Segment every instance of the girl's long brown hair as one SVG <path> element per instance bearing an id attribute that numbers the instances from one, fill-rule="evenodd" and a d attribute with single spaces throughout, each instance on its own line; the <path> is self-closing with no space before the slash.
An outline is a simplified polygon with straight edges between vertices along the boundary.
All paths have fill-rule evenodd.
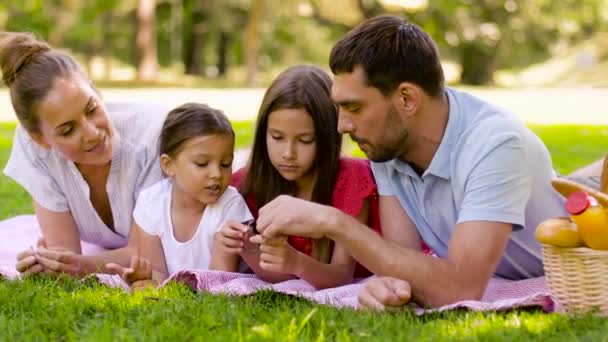
<path id="1" fill-rule="evenodd" d="M 332 81 L 326 73 L 317 67 L 304 65 L 299 65 L 287 69 L 277 77 L 265 93 L 258 114 L 255 135 L 250 159 L 248 163 L 248 172 L 239 190 L 244 195 L 253 194 L 256 206 L 260 208 L 281 194 L 296 195 L 296 183 L 284 179 L 273 166 L 268 156 L 266 140 L 269 114 L 280 109 L 304 109 L 313 119 L 315 132 L 316 154 L 313 166 L 316 181 L 313 188 L 311 201 L 331 206 L 334 185 L 339 166 L 339 162 L 342 138 L 337 130 L 338 118 L 338 109 L 331 97 Z M 332 246 L 331 240 L 325 238 L 313 241 L 313 258 L 328 264 L 331 260 Z"/>

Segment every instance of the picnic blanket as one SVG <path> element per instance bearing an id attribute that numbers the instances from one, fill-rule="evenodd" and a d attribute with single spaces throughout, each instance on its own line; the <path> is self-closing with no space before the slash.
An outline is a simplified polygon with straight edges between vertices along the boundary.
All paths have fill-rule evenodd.
<path id="1" fill-rule="evenodd" d="M 0 222 L 0 275 L 9 278 L 16 278 L 19 274 L 15 268 L 16 258 L 19 252 L 23 251 L 29 248 L 35 248 L 37 242 L 41 235 L 38 223 L 34 215 L 20 215 Z M 83 241 L 81 242 L 82 252 L 87 255 L 96 254 L 104 250 L 104 248 Z"/>
<path id="2" fill-rule="evenodd" d="M 265 282 L 250 274 L 245 274 L 204 270 L 183 270 L 171 276 L 164 284 L 173 281 L 184 283 L 195 291 L 208 292 L 214 294 L 248 295 L 260 290 L 270 290 L 302 297 L 317 303 L 340 307 L 357 308 L 357 296 L 367 279 L 362 279 L 352 284 L 330 289 L 318 290 L 303 280 L 291 280 L 275 284 Z M 548 313 L 559 309 L 546 284 L 544 276 L 520 281 L 512 281 L 496 278 L 491 280 L 482 299 L 478 301 L 462 301 L 434 309 L 414 308 L 415 312 L 419 314 L 456 309 L 468 309 L 478 311 L 497 311 L 529 307 L 540 307 Z M 21 251 L 35 245 L 40 234 L 38 225 L 33 214 L 16 217 L 0 222 L 0 275 L 12 279 L 20 278 L 14 267 L 16 255 Z M 119 276 L 96 274 L 100 282 L 109 286 L 128 288 Z M 83 242 L 83 253 L 88 254 L 98 253 L 104 249 Z"/>

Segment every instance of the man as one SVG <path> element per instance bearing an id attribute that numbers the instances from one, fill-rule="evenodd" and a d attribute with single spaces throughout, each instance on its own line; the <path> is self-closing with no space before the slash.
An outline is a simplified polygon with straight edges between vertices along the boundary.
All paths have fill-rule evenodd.
<path id="1" fill-rule="evenodd" d="M 372 162 L 372 169 L 378 184 L 383 237 L 377 235 L 353 218 L 333 208 L 284 196 L 279 197 L 261 209 L 257 227 L 265 238 L 279 234 L 302 235 L 314 238 L 326 236 L 345 246 L 354 258 L 379 276 L 368 282 L 359 297 L 361 306 L 378 310 L 401 306 L 412 298 L 421 305 L 437 306 L 467 299 L 481 299 L 491 276 L 519 279 L 541 276 L 543 272 L 540 248 L 533 235 L 537 224 L 548 218 L 565 215 L 563 200 L 550 186 L 550 180 L 555 177 L 549 153 L 539 138 L 512 114 L 467 94 L 444 87 L 444 77 L 436 46 L 429 36 L 418 27 L 397 17 L 384 15 L 367 20 L 348 33 L 333 48 L 329 64 L 335 76 L 332 96 L 340 108 L 339 130 L 350 135 Z M 429 256 L 420 251 L 421 237 L 440 258 Z"/>

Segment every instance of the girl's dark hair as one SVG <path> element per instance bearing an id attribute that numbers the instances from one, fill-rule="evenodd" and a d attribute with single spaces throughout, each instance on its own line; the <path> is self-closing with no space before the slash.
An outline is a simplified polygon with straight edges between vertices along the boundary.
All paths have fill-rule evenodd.
<path id="1" fill-rule="evenodd" d="M 71 56 L 51 48 L 45 43 L 36 39 L 31 33 L 3 32 L 0 35 L 0 67 L 2 71 L 2 78 L 4 83 L 10 90 L 11 101 L 15 112 L 20 123 L 28 132 L 39 132 L 39 122 L 36 108 L 49 92 L 56 78 L 61 77 L 68 78 L 76 74 L 90 82 L 88 78 Z"/>
<path id="2" fill-rule="evenodd" d="M 174 158 L 181 150 L 185 141 L 200 136 L 218 134 L 224 134 L 230 136 L 234 141 L 235 135 L 233 129 L 228 119 L 222 111 L 210 107 L 205 104 L 193 103 L 186 103 L 170 111 L 167 116 L 164 122 L 159 139 L 159 155 L 166 154 Z"/>
<path id="3" fill-rule="evenodd" d="M 240 188 L 241 193 L 246 195 L 250 193 L 254 195 L 256 206 L 260 208 L 281 194 L 296 195 L 296 183 L 284 179 L 271 163 L 267 150 L 267 132 L 269 115 L 276 110 L 285 109 L 303 109 L 311 116 L 314 123 L 316 150 L 315 160 L 313 166 L 316 176 L 311 201 L 327 205 L 331 204 L 336 175 L 338 171 L 342 138 L 337 129 L 338 119 L 338 109 L 331 97 L 332 80 L 323 70 L 313 66 L 301 65 L 288 68 L 276 78 L 264 95 L 258 114 L 255 135 L 247 175 Z M 327 239 L 315 240 L 313 247 L 313 254 L 316 259 L 323 262 L 329 262 L 331 255 L 331 241 Z"/>

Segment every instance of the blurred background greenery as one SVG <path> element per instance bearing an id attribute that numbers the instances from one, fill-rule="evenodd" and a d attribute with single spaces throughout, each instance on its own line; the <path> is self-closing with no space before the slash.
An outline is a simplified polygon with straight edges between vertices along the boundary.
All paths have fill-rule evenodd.
<path id="1" fill-rule="evenodd" d="M 146 86 L 225 87 L 264 86 L 288 64 L 311 63 L 326 68 L 329 53 L 334 42 L 348 30 L 364 19 L 383 13 L 390 13 L 405 17 L 423 27 L 435 40 L 440 48 L 448 81 L 453 84 L 509 86 L 530 85 L 573 85 L 608 86 L 608 0 L 283 0 L 32 0 L 4 1 L 0 3 L 0 29 L 8 31 L 30 31 L 58 47 L 64 48 L 76 56 L 94 79 L 103 86 L 142 85 Z"/>

